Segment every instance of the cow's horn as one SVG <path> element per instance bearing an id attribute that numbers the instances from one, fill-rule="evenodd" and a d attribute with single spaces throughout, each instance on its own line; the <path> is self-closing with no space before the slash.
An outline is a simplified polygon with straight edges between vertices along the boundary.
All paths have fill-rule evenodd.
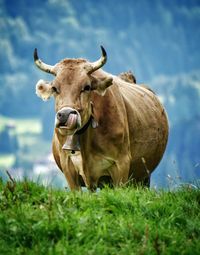
<path id="1" fill-rule="evenodd" d="M 52 75 L 56 75 L 55 71 L 53 71 L 54 66 L 49 65 L 44 63 L 43 61 L 42 63 L 42 60 L 38 58 L 37 50 L 35 47 L 34 54 L 34 61 L 37 67 L 43 71 L 49 73 L 54 74 Z"/>
<path id="2" fill-rule="evenodd" d="M 104 46 L 100 46 L 101 48 L 102 54 L 100 59 L 95 62 L 91 63 L 91 68 L 88 72 L 88 74 L 90 74 L 95 71 L 102 67 L 106 62 L 107 60 L 107 54 L 104 48 L 102 47 Z"/>

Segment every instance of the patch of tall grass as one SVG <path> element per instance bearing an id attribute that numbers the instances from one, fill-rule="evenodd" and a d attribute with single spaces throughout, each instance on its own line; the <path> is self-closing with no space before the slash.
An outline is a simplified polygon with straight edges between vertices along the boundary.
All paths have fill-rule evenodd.
<path id="1" fill-rule="evenodd" d="M 168 192 L 129 187 L 113 189 L 106 188 L 97 193 L 83 192 L 68 192 L 44 187 L 29 181 L 17 182 L 13 180 L 6 183 L 0 182 L 0 254 L 96 254 L 166 254 L 198 254 L 200 247 L 200 189 L 194 190 L 187 188 L 181 189 L 175 192 Z"/>

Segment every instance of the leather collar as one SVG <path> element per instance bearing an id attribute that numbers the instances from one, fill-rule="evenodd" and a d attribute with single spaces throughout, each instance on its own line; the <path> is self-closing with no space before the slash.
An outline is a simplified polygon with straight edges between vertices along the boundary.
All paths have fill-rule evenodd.
<path id="1" fill-rule="evenodd" d="M 87 129 L 91 123 L 92 121 L 92 117 L 91 115 L 87 123 L 80 129 L 75 132 L 75 134 L 79 135 L 84 133 Z"/>

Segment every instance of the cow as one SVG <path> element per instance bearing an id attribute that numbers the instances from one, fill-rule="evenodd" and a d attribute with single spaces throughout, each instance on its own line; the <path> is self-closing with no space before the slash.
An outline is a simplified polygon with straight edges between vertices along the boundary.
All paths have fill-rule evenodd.
<path id="1" fill-rule="evenodd" d="M 145 186 L 149 186 L 151 173 L 156 168 L 162 157 L 166 147 L 168 136 L 168 121 L 165 110 L 158 98 L 151 90 L 143 86 L 137 85 L 134 78 L 124 79 L 106 72 L 102 68 L 107 60 L 107 53 L 101 45 L 101 56 L 96 62 L 90 62 L 84 59 L 65 59 L 54 65 L 45 64 L 38 56 L 37 49 L 34 50 L 34 61 L 37 67 L 43 71 L 52 74 L 55 78 L 52 82 L 39 80 L 36 85 L 36 94 L 45 101 L 54 95 L 55 101 L 55 124 L 52 145 L 52 149 L 55 160 L 58 166 L 65 176 L 70 190 L 79 190 L 82 186 L 86 186 L 89 190 L 94 191 L 98 187 L 102 187 L 105 183 L 113 187 L 122 186 L 128 184 L 136 184 L 140 183 Z"/>

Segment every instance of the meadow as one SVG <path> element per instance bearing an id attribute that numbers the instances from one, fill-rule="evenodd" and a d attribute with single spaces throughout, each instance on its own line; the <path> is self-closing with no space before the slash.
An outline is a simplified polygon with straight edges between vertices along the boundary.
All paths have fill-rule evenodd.
<path id="1" fill-rule="evenodd" d="M 21 182 L 17 182 L 10 177 L 10 180 L 6 182 L 0 181 L 0 254 L 69 254 L 73 255 L 84 254 L 106 255 L 113 254 L 193 254 L 199 254 L 200 248 L 200 190 L 188 187 L 182 188 L 174 192 L 158 191 L 151 189 L 143 189 L 140 187 L 130 187 L 111 189 L 105 188 L 96 193 L 86 192 L 72 192 L 44 187 L 35 183 L 25 180 Z"/>

